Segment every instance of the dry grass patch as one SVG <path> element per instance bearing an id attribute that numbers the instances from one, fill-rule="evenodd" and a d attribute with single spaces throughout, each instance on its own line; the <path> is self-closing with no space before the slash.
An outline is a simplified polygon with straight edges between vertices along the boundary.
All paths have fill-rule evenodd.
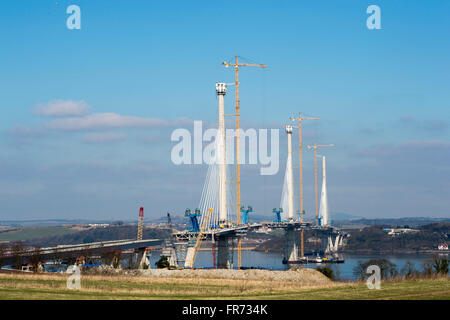
<path id="1" fill-rule="evenodd" d="M 382 290 L 368 290 L 364 282 L 344 283 L 328 281 L 322 284 L 306 281 L 268 280 L 227 278 L 181 277 L 179 273 L 177 277 L 121 274 L 117 275 L 98 275 L 82 274 L 81 281 L 81 290 L 70 290 L 66 288 L 67 274 L 0 274 L 0 299 L 314 299 L 450 299 L 450 283 L 447 278 L 410 280 L 404 281 L 399 280 L 382 282 Z"/>

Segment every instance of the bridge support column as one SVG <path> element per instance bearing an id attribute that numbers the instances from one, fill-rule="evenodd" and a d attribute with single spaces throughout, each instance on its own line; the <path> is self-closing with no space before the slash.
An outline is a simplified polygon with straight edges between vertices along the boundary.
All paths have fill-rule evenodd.
<path id="1" fill-rule="evenodd" d="M 288 262 L 290 261 L 294 261 L 298 260 L 298 254 L 297 237 L 297 233 L 294 228 L 287 228 L 286 231 L 286 247 L 285 258 Z"/>
<path id="2" fill-rule="evenodd" d="M 135 268 L 138 269 L 146 269 L 150 267 L 150 264 L 147 257 L 145 248 L 139 248 L 137 254 L 136 252 Z"/>
<path id="3" fill-rule="evenodd" d="M 112 258 L 110 266 L 117 269 L 122 269 L 121 258 L 121 253 L 119 252 L 115 252 L 113 258 Z"/>
<path id="4" fill-rule="evenodd" d="M 217 256 L 218 254 L 217 263 L 217 268 L 222 269 L 228 269 L 231 267 L 230 258 L 230 244 L 229 242 L 230 238 L 228 237 L 223 236 L 219 236 L 217 242 Z"/>
<path id="5" fill-rule="evenodd" d="M 191 247 L 189 247 L 188 246 L 185 260 L 185 264 L 184 267 L 187 268 L 193 268 L 194 258 L 195 249 L 192 245 Z"/>

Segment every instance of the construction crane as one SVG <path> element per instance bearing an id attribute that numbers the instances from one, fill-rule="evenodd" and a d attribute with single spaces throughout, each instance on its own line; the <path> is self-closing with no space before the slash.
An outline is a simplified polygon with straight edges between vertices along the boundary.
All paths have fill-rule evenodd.
<path id="1" fill-rule="evenodd" d="M 318 191 L 317 172 L 317 150 L 318 148 L 327 147 L 332 147 L 336 145 L 332 144 L 324 145 L 319 145 L 315 144 L 311 146 L 310 145 L 306 146 L 310 149 L 314 149 L 314 154 L 315 174 L 315 194 L 316 214 L 316 221 L 317 225 L 319 225 L 318 208 Z"/>
<path id="2" fill-rule="evenodd" d="M 257 64 L 241 63 L 238 61 L 238 57 L 236 54 L 234 63 L 222 62 L 225 67 L 234 66 L 235 72 L 235 91 L 236 105 L 235 107 L 236 111 L 235 115 L 236 119 L 236 147 L 236 173 L 237 195 L 236 199 L 237 201 L 236 205 L 237 207 L 237 224 L 240 225 L 241 223 L 241 214 L 240 210 L 241 206 L 240 198 L 240 140 L 239 129 L 240 125 L 239 118 L 240 111 L 239 88 L 239 68 L 244 66 L 249 67 L 256 67 L 265 68 L 268 66 L 263 64 Z M 241 238 L 239 238 L 238 243 L 238 268 L 242 267 L 241 266 Z"/>
<path id="3" fill-rule="evenodd" d="M 244 224 L 248 224 L 248 214 L 253 211 L 251 206 L 248 206 L 248 207 L 246 210 L 244 206 L 241 207 L 241 211 L 243 214 L 243 219 L 242 223 Z"/>
<path id="4" fill-rule="evenodd" d="M 197 234 L 197 238 L 195 246 L 192 260 L 192 265 L 191 267 L 192 269 L 196 258 L 196 256 L 201 245 L 203 238 L 204 235 L 209 224 L 209 222 L 213 209 L 211 208 L 209 208 L 206 214 L 205 219 L 203 219 L 200 229 L 199 233 Z"/>
<path id="5" fill-rule="evenodd" d="M 274 222 L 279 223 L 281 222 L 281 213 L 284 211 L 282 210 L 284 209 L 280 208 L 277 210 L 275 207 L 273 210 L 273 214 L 274 212 L 276 216 L 276 218 Z"/>
<path id="6" fill-rule="evenodd" d="M 199 232 L 199 226 L 198 219 L 197 217 L 201 216 L 200 210 L 196 208 L 193 214 L 190 209 L 186 209 L 185 214 L 185 216 L 190 218 L 191 226 L 190 230 L 188 231 L 195 232 Z"/>
<path id="7" fill-rule="evenodd" d="M 137 240 L 139 241 L 143 239 L 143 234 L 144 216 L 144 207 L 140 207 L 139 215 L 138 219 L 138 223 Z"/>
<path id="8" fill-rule="evenodd" d="M 299 175 L 300 181 L 299 179 L 300 187 L 300 220 L 303 224 L 304 217 L 304 213 L 305 213 L 303 206 L 303 184 L 302 151 L 302 120 L 318 120 L 321 118 L 313 117 L 302 117 L 300 111 L 298 117 L 291 117 L 289 118 L 293 121 L 298 120 L 299 138 Z M 301 257 L 304 257 L 304 231 L 302 228 L 301 233 Z"/>
<path id="9" fill-rule="evenodd" d="M 170 214 L 168 211 L 167 215 L 168 223 L 169 231 L 172 235 L 173 233 L 173 227 Z"/>

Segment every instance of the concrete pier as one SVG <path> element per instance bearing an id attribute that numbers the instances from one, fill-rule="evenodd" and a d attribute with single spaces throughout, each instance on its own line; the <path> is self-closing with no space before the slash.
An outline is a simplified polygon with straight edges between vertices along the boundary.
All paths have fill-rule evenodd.
<path id="1" fill-rule="evenodd" d="M 230 237 L 224 236 L 219 236 L 216 242 L 217 244 L 217 268 L 223 269 L 227 269 L 231 267 L 230 256 Z"/>
<path id="2" fill-rule="evenodd" d="M 292 227 L 293 228 L 287 227 L 285 233 L 286 244 L 285 247 L 285 259 L 288 261 L 294 261 L 298 260 L 298 255 L 297 234 L 296 229 Z"/>

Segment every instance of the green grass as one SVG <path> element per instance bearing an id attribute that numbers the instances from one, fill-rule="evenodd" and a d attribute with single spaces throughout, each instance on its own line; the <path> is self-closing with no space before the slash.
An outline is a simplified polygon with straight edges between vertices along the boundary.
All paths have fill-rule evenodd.
<path id="1" fill-rule="evenodd" d="M 267 299 L 298 299 L 317 300 L 324 299 L 328 300 L 343 299 L 357 300 L 364 299 L 392 299 L 396 300 L 413 299 L 431 299 L 450 300 L 450 281 L 446 278 L 402 281 L 382 282 L 380 290 L 370 290 L 362 283 L 335 283 L 321 287 L 305 287 L 286 282 L 246 280 L 204 279 L 155 278 L 138 276 L 81 276 L 81 290 L 70 290 L 66 288 L 66 282 L 68 275 L 38 275 L 22 274 L 12 275 L 0 274 L 0 299 L 43 299 L 47 300 L 68 299 L 254 299 L 258 300 Z"/>
<path id="2" fill-rule="evenodd" d="M 332 288 L 308 290 L 304 292 L 284 295 L 277 295 L 276 299 L 302 299 L 319 300 L 323 299 L 328 300 L 401 300 L 425 299 L 440 300 L 450 300 L 450 283 L 447 278 L 442 280 L 424 280 L 406 281 L 386 282 L 382 284 L 380 290 L 369 290 L 364 283 L 354 286 L 345 286 Z"/>
<path id="3" fill-rule="evenodd" d="M 18 230 L 8 232 L 0 233 L 0 240 L 17 241 L 23 241 L 40 238 L 51 236 L 60 235 L 70 234 L 71 233 L 77 232 L 80 230 L 75 230 L 68 227 L 56 226 L 47 226 L 43 227 L 25 227 Z"/>

